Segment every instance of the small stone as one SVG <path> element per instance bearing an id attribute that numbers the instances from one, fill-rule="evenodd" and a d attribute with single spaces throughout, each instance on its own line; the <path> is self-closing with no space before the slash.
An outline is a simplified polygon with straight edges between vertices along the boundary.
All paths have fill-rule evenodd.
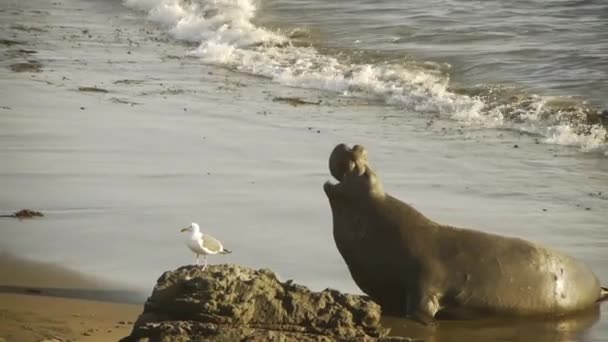
<path id="1" fill-rule="evenodd" d="M 512 146 L 514 147 L 512 148 L 518 148 L 520 147 L 516 144 Z"/>

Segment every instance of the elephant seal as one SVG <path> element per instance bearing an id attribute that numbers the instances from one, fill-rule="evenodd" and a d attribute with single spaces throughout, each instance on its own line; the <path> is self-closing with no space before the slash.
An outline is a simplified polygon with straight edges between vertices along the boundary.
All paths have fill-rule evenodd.
<path id="1" fill-rule="evenodd" d="M 426 324 L 435 324 L 435 317 L 469 318 L 490 313 L 519 316 L 559 316 L 591 308 L 598 302 L 608 298 L 608 289 L 601 287 L 597 278 L 589 267 L 571 257 L 525 240 L 443 225 L 429 219 L 412 207 L 384 192 L 381 181 L 369 164 L 365 147 L 358 145 L 350 148 L 342 143 L 334 148 L 329 160 L 330 172 L 340 183 L 324 183 L 324 190 L 329 200 L 333 217 L 333 233 L 336 245 L 347 265 L 353 279 L 361 290 L 382 306 L 384 313 L 412 318 Z"/>

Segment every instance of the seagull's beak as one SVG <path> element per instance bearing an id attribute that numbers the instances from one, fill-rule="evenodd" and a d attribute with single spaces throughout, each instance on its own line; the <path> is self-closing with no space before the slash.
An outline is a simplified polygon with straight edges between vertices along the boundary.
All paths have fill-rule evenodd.
<path id="1" fill-rule="evenodd" d="M 189 230 L 191 228 L 189 227 L 185 227 L 187 228 L 183 228 L 179 231 L 181 232 L 185 232 Z"/>

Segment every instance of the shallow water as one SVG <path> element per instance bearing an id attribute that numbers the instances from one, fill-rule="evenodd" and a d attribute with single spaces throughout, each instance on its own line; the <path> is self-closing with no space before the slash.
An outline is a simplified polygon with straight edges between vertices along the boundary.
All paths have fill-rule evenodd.
<path id="1" fill-rule="evenodd" d="M 526 238 L 556 248 L 587 262 L 604 283 L 608 282 L 606 213 L 608 209 L 608 160 L 601 151 L 581 152 L 578 147 L 548 144 L 515 130 L 464 126 L 460 121 L 442 118 L 429 119 L 427 113 L 387 105 L 369 98 L 341 96 L 319 89 L 289 88 L 275 81 L 204 64 L 197 56 L 186 56 L 193 47 L 176 41 L 160 27 L 116 2 L 67 2 L 42 8 L 35 2 L 14 3 L 0 15 L 10 37 L 28 42 L 25 48 L 38 50 L 34 57 L 45 65 L 42 72 L 34 75 L 14 73 L 5 67 L 18 56 L 1 62 L 0 157 L 0 209 L 7 212 L 26 207 L 44 211 L 45 218 L 21 221 L 6 219 L 0 221 L 0 249 L 31 259 L 49 261 L 148 291 L 162 272 L 195 260 L 183 244 L 179 229 L 194 220 L 234 251 L 233 255 L 212 257 L 211 262 L 236 262 L 255 267 L 268 267 L 278 272 L 282 279 L 294 279 L 316 289 L 331 287 L 358 293 L 331 237 L 331 213 L 321 185 L 330 178 L 326 160 L 335 143 L 361 143 L 369 149 L 371 162 L 384 180 L 385 189 L 440 222 Z M 605 304 L 598 323 L 573 340 L 600 341 L 608 334 Z M 272 99 L 279 96 L 297 96 L 322 105 L 292 106 Z M 512 333 L 523 325 L 515 324 L 492 331 L 508 340 L 518 339 Z M 9 27 L 17 23 L 44 28 L 47 32 L 29 32 Z M 79 86 L 100 86 L 110 93 L 77 92 Z M 137 103 L 131 106 L 115 100 Z"/>
<path id="2" fill-rule="evenodd" d="M 453 65 L 452 76 L 461 83 L 471 85 L 479 83 L 490 84 L 509 84 L 527 88 L 538 93 L 582 97 L 608 108 L 608 82 L 608 21 L 608 3 L 602 0 L 576 1 L 553 0 L 547 1 L 491 1 L 475 2 L 460 0 L 403 1 L 393 0 L 358 0 L 343 2 L 271 0 L 262 2 L 261 18 L 313 30 L 319 35 L 321 43 L 329 47 L 373 51 L 388 58 L 400 58 L 407 56 Z"/>

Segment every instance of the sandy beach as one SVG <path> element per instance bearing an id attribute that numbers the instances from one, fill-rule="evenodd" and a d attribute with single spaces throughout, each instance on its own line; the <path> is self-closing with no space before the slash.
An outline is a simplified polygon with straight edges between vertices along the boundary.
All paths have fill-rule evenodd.
<path id="1" fill-rule="evenodd" d="M 103 281 L 86 277 L 76 272 L 64 269 L 56 265 L 27 261 L 3 254 L 0 260 L 0 338 L 9 341 L 115 341 L 129 334 L 133 323 L 142 310 L 141 305 L 119 303 L 99 300 L 81 299 L 83 297 L 95 297 L 96 293 L 102 293 L 115 286 Z"/>
<path id="2" fill-rule="evenodd" d="M 179 230 L 195 221 L 234 253 L 210 258 L 210 263 L 232 263 L 275 270 L 283 280 L 292 279 L 315 290 L 334 288 L 351 293 L 360 293 L 337 250 L 331 234 L 331 213 L 321 185 L 330 178 L 326 162 L 332 147 L 341 142 L 364 144 L 385 184 L 385 189 L 439 222 L 524 238 L 561 250 L 589 264 L 604 285 L 608 282 L 606 214 L 608 210 L 608 161 L 603 151 L 581 151 L 578 147 L 543 143 L 536 135 L 479 126 L 465 127 L 461 122 L 437 118 L 380 102 L 375 98 L 286 85 L 238 67 L 206 63 L 192 53 L 197 44 L 175 39 L 174 30 L 117 1 L 78 1 L 42 2 L 28 0 L 11 2 L 0 10 L 0 100 L 0 215 L 31 207 L 46 216 L 27 220 L 0 217 L 0 336 L 8 341 L 34 341 L 54 336 L 69 340 L 111 341 L 127 334 L 157 278 L 165 271 L 194 262 L 194 255 L 185 248 Z M 448 324 L 435 335 L 411 330 L 399 320 L 389 322 L 401 335 L 432 337 L 445 342 L 456 336 L 484 342 L 489 336 L 507 341 L 523 340 L 527 337 L 549 336 L 551 341 L 605 341 L 608 334 L 608 305 L 580 322 L 539 324 L 482 322 L 469 325 Z"/>

